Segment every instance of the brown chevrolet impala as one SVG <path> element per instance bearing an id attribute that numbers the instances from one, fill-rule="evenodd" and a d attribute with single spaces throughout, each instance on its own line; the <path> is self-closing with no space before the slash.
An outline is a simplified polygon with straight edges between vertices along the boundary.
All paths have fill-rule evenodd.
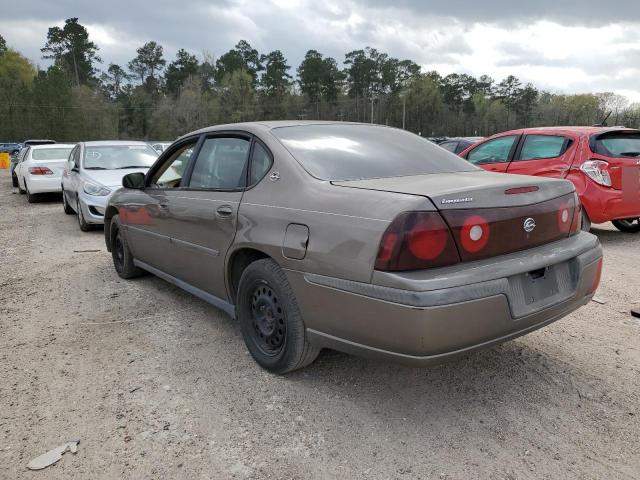
<path id="1" fill-rule="evenodd" d="M 110 200 L 105 217 L 105 238 L 119 276 L 127 279 L 149 271 L 238 318 L 247 347 L 260 366 L 280 374 L 311 364 L 323 347 L 416 364 L 427 364 L 518 337 L 559 319 L 588 302 L 599 284 L 603 253 L 596 237 L 580 230 L 581 206 L 569 181 L 486 172 L 420 137 L 399 129 L 361 124 L 317 122 L 267 122 L 215 126 L 191 133 L 171 144 L 146 174 L 130 173 Z"/>

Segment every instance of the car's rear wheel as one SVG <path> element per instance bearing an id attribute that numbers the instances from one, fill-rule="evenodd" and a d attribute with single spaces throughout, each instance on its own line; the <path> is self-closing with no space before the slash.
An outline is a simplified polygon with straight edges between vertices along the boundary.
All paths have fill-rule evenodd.
<path id="1" fill-rule="evenodd" d="M 249 351 L 257 363 L 266 370 L 279 374 L 283 374 L 309 365 L 318 357 L 319 349 L 311 345 L 306 337 L 306 331 L 303 319 L 292 290 L 284 273 L 272 259 L 262 259 L 252 263 L 244 270 L 239 283 L 237 302 L 237 314 L 243 337 Z"/>
<path id="2" fill-rule="evenodd" d="M 613 225 L 619 230 L 626 233 L 636 233 L 640 232 L 640 218 L 629 218 L 631 219 L 617 220 L 612 221 Z"/>
<path id="3" fill-rule="evenodd" d="M 76 204 L 76 208 L 79 226 L 81 231 L 86 232 L 92 230 L 92 225 L 86 222 L 79 200 L 77 200 Z"/>
<path id="4" fill-rule="evenodd" d="M 109 234 L 111 249 L 115 270 L 121 278 L 128 279 L 136 277 L 144 274 L 144 270 L 136 267 L 133 261 L 133 257 L 129 248 L 127 240 L 120 227 L 119 216 L 115 215 L 111 221 Z"/>
<path id="5" fill-rule="evenodd" d="M 29 190 L 27 184 L 25 180 L 25 187 L 27 198 L 28 203 L 36 203 L 38 199 L 38 197 L 34 194 L 32 194 Z"/>
<path id="6" fill-rule="evenodd" d="M 75 213 L 68 203 L 64 189 L 62 189 L 62 200 L 64 213 L 70 215 L 74 213 Z"/>

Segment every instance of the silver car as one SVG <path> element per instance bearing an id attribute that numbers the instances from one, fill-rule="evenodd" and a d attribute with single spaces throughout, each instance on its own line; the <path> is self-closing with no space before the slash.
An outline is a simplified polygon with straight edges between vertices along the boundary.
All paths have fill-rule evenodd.
<path id="1" fill-rule="evenodd" d="M 281 374 L 310 364 L 323 347 L 417 364 L 436 362 L 523 335 L 559 319 L 588 302 L 599 284 L 603 252 L 596 237 L 580 230 L 581 208 L 573 184 L 564 180 L 486 172 L 419 136 L 393 128 L 359 124 L 308 122 L 267 122 L 216 126 L 191 133 L 174 142 L 146 174 L 132 173 L 123 178 L 123 187 L 110 198 L 105 217 L 105 240 L 118 274 L 126 279 L 149 271 L 237 317 L 247 348 L 262 367 Z"/>
<path id="2" fill-rule="evenodd" d="M 113 192 L 122 187 L 122 178 L 127 174 L 133 172 L 145 173 L 158 157 L 157 152 L 145 142 L 125 141 L 94 141 L 79 143 L 72 149 L 62 175 L 62 196 L 64 212 L 68 214 L 77 214 L 79 224 L 81 231 L 89 231 L 93 226 L 103 224 L 106 205 Z"/>

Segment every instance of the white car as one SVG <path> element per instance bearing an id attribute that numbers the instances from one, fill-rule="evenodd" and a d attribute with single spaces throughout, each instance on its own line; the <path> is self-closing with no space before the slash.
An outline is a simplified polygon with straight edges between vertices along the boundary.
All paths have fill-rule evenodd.
<path id="1" fill-rule="evenodd" d="M 37 199 L 37 195 L 43 193 L 60 192 L 62 174 L 71 151 L 74 145 L 57 143 L 58 144 L 38 145 L 28 146 L 21 154 L 14 171 L 20 193 L 26 193 L 29 203 L 34 203 Z"/>
<path id="2" fill-rule="evenodd" d="M 104 214 L 108 200 L 114 191 L 122 187 L 122 177 L 136 171 L 145 173 L 158 157 L 158 152 L 145 142 L 112 140 L 114 141 L 102 141 L 82 142 L 74 146 L 64 170 L 62 177 L 62 192 L 64 212 L 68 214 L 77 214 L 81 231 L 89 231 L 95 225 L 102 225 L 104 221 Z"/>

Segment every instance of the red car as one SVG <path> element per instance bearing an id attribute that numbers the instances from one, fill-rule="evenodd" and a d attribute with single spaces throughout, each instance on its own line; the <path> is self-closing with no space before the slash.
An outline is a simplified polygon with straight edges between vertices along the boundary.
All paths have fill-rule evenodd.
<path id="1" fill-rule="evenodd" d="M 583 229 L 588 230 L 591 223 L 602 223 L 610 221 L 621 231 L 635 233 L 640 232 L 640 130 L 617 127 L 545 127 L 513 130 L 494 135 L 462 151 L 459 155 L 486 170 L 498 172 L 560 178 L 572 181 L 583 205 Z"/>

